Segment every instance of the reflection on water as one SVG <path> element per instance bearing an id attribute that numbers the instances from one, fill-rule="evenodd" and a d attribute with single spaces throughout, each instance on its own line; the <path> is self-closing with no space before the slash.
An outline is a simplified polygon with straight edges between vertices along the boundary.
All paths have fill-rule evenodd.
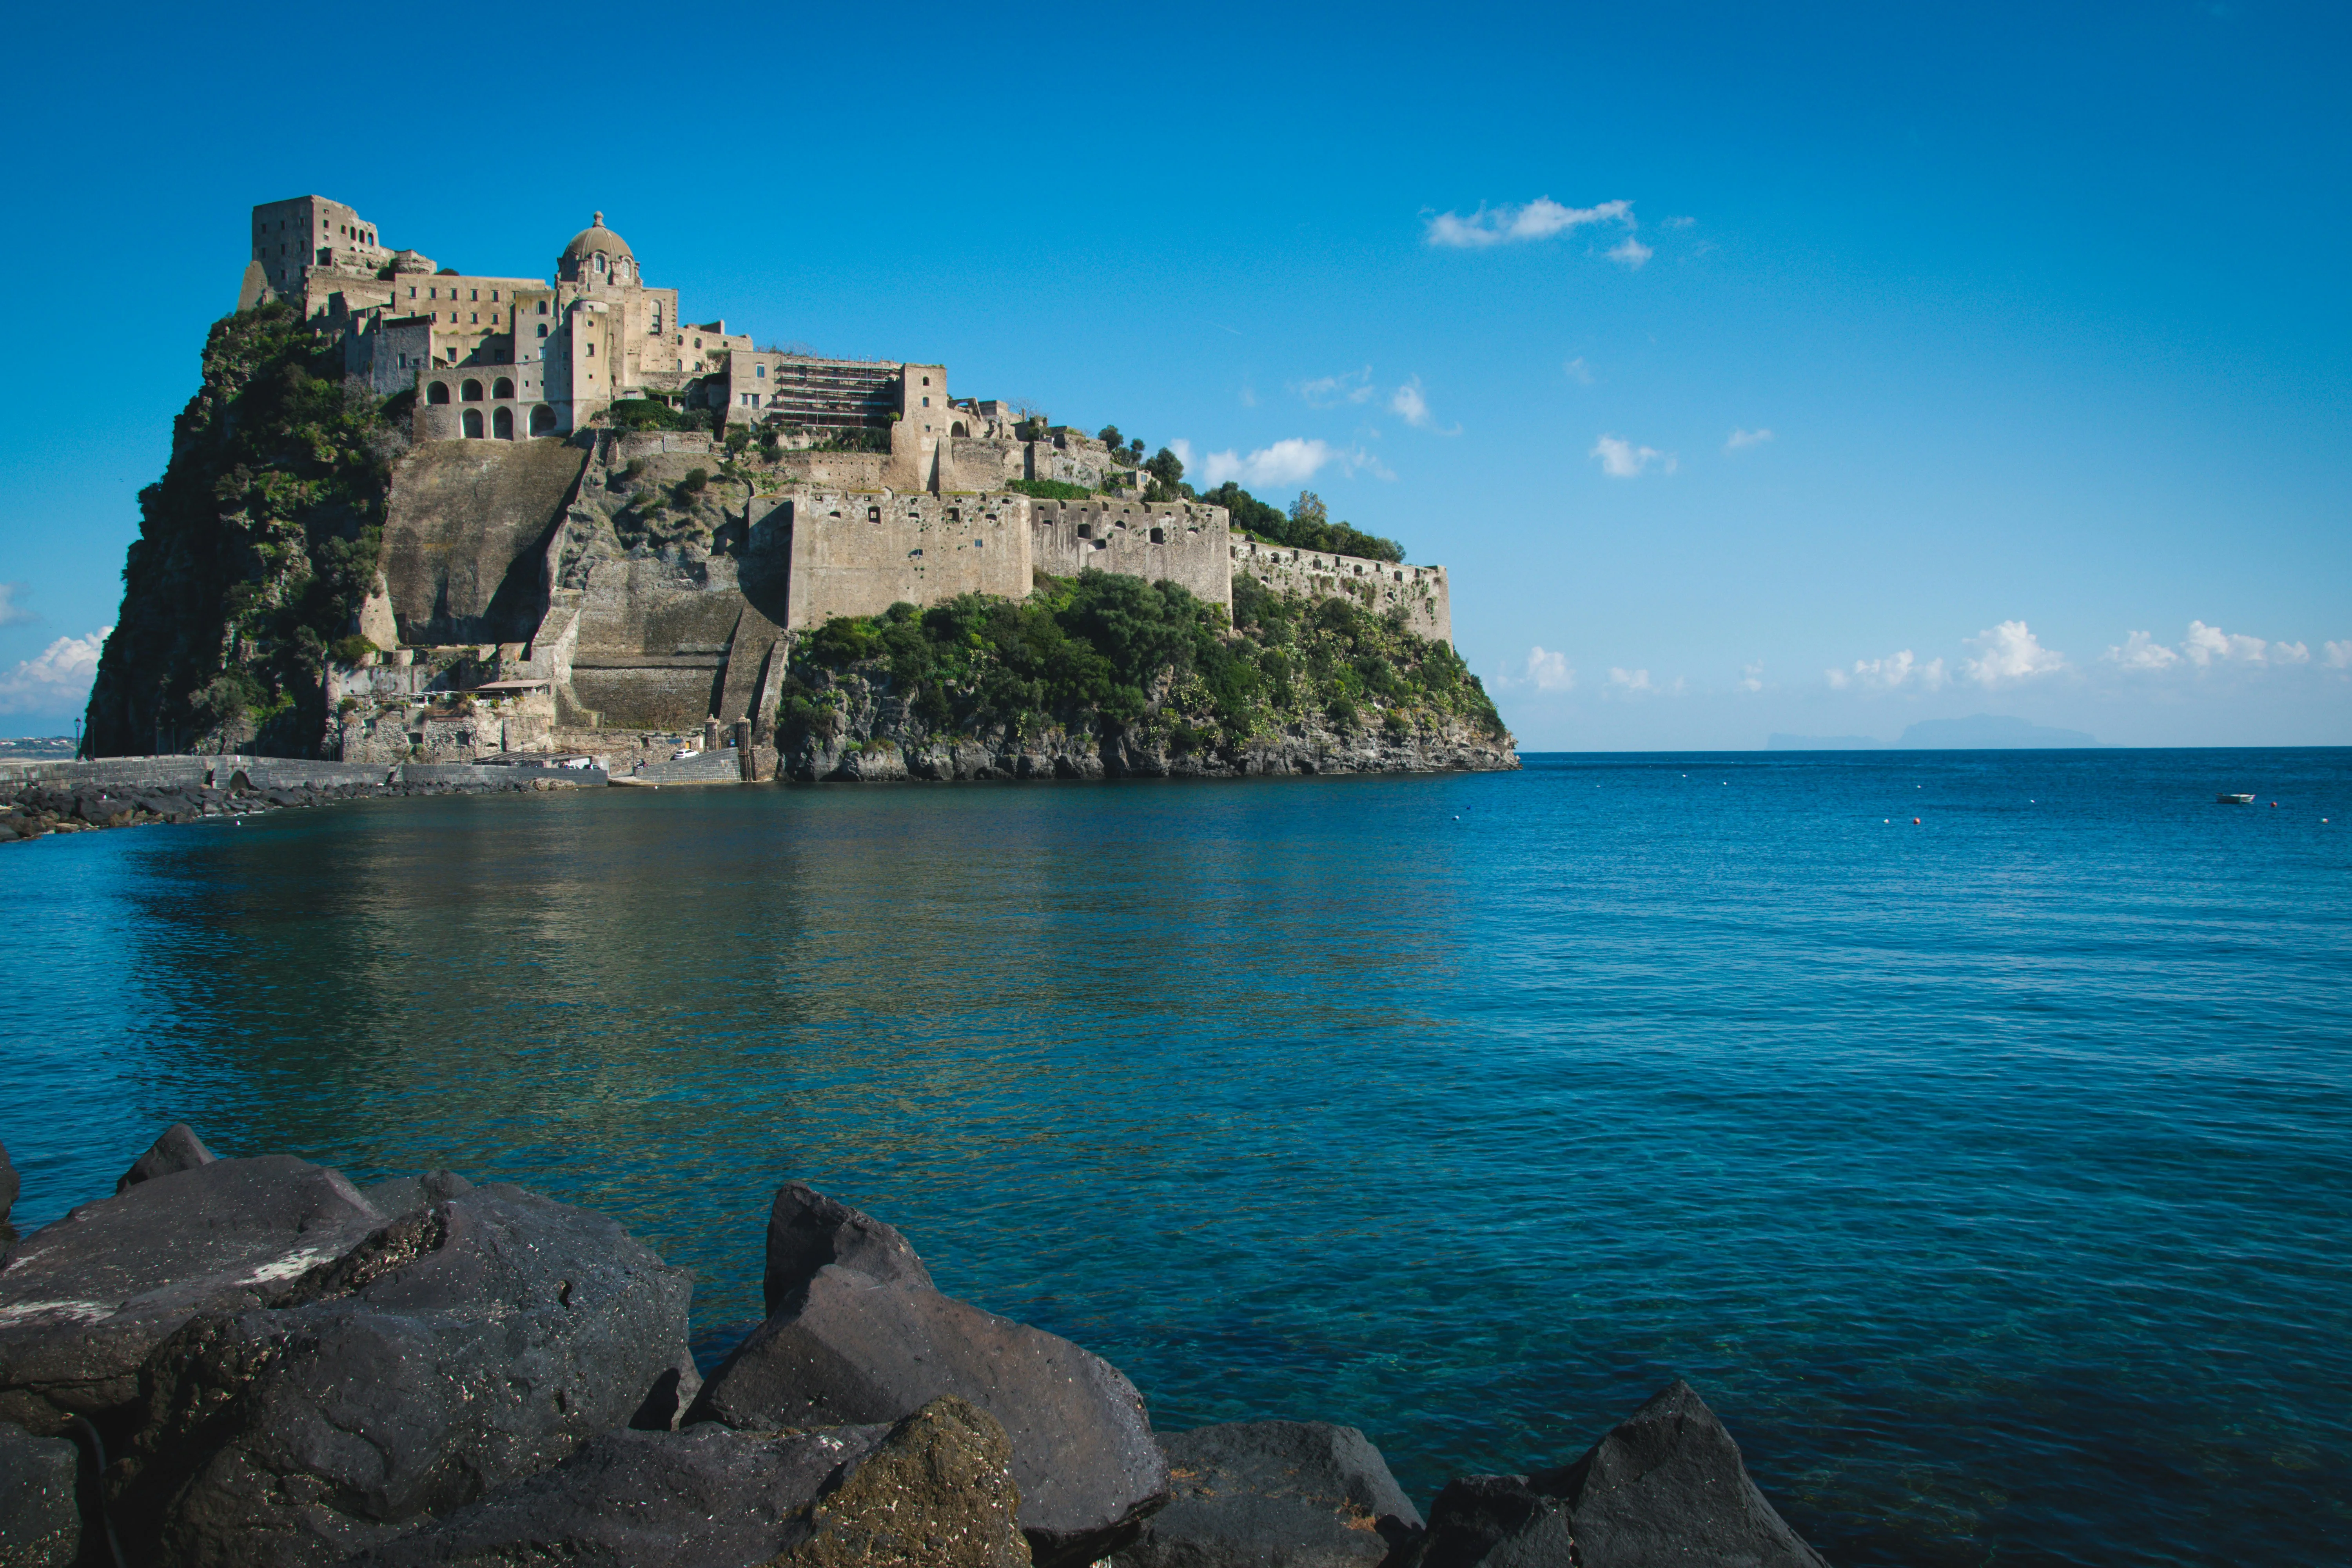
<path id="1" fill-rule="evenodd" d="M 2344 1410 L 2352 1233 L 2346 852 L 2316 818 L 2352 815 L 2340 752 L 1542 759 L 1523 776 L 1168 785 L 702 790 L 362 804 L 227 826 L 89 835 L 0 852 L 20 930 L 0 1131 L 26 1173 L 25 1222 L 101 1193 L 160 1122 L 184 1116 L 225 1153 L 292 1150 L 365 1177 L 436 1166 L 510 1179 L 611 1212 L 696 1276 L 705 1332 L 757 1316 L 761 1215 L 778 1181 L 802 1175 L 906 1228 L 946 1288 L 1099 1349 L 1137 1378 L 1163 1426 L 1281 1414 L 1363 1425 L 1423 1500 L 1448 1473 L 1564 1460 L 1671 1374 L 1689 1375 L 1725 1413 L 1789 1513 L 1841 1563 L 2182 1563 L 2340 1561 L 2351 1472 Z M 2221 773 L 2284 802 L 2275 815 L 2210 808 Z"/>

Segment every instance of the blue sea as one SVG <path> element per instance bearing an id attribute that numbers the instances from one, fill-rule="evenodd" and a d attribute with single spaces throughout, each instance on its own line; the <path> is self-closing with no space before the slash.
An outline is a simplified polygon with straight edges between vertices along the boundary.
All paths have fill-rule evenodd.
<path id="1" fill-rule="evenodd" d="M 1126 1370 L 1163 1427 L 1272 1415 L 1359 1425 L 1423 1504 L 1449 1475 L 1565 1463 L 1673 1376 L 1692 1381 L 1732 1428 L 1767 1494 L 1836 1564 L 2342 1564 L 2352 1546 L 2352 751 L 1537 755 L 1516 775 L 1144 784 L 739 788 L 361 803 L 226 825 L 94 833 L 0 848 L 9 942 L 0 1134 L 25 1175 L 20 1226 L 100 1194 L 163 1124 L 185 1118 L 222 1153 L 298 1152 L 364 1179 L 445 1165 L 607 1210 L 697 1278 L 697 1328 L 709 1354 L 759 1314 L 762 1215 L 777 1183 L 801 1176 L 902 1227 L 950 1292 L 1077 1340 Z"/>

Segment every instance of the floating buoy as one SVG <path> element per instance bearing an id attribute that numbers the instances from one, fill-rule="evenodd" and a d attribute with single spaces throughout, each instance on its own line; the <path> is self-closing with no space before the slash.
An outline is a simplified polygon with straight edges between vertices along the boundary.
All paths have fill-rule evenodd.
<path id="1" fill-rule="evenodd" d="M 1913 820 L 1915 825 L 1921 825 L 1921 819 L 1916 816 Z"/>

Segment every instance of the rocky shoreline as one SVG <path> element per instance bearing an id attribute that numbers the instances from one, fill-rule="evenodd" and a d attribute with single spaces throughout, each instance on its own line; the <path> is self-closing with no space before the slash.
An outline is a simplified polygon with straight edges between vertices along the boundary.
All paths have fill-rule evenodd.
<path id="1" fill-rule="evenodd" d="M 541 776 L 498 783 L 436 781 L 373 784 L 308 782 L 289 786 L 222 788 L 210 785 L 140 785 L 89 782 L 0 784 L 0 843 L 104 828 L 236 818 L 362 798 L 407 798 L 459 795 L 531 793 L 581 787 L 576 781 Z"/>
<path id="2" fill-rule="evenodd" d="M 440 1172 L 357 1187 L 336 1172 L 287 1155 L 217 1160 L 185 1124 L 166 1131 L 103 1197 L 18 1240 L 5 1226 L 17 1178 L 0 1160 L 0 1563 L 14 1568 L 137 1564 L 142 1568 L 388 1568 L 564 1563 L 673 1568 L 767 1563 L 800 1568 L 1821 1568 L 1747 1476 L 1736 1444 L 1693 1389 L 1674 1383 L 1568 1465 L 1451 1481 L 1423 1515 L 1360 1430 L 1316 1421 L 1261 1421 L 1156 1433 L 1141 1396 L 1118 1370 L 1070 1342 L 943 1295 L 911 1244 L 892 1226 L 795 1183 L 776 1193 L 765 1228 L 765 1320 L 703 1379 L 688 1351 L 691 1282 L 606 1217 L 514 1187 Z"/>
<path id="3" fill-rule="evenodd" d="M 1509 737 L 1498 740 L 1461 721 L 1393 735 L 1375 731 L 1336 729 L 1302 721 L 1278 735 L 1255 737 L 1241 745 L 1178 746 L 1166 732 L 1105 725 L 1101 731 L 1056 728 L 1036 735 L 935 735 L 904 714 L 859 716 L 866 721 L 834 739 L 804 738 L 782 755 L 778 773 L 797 783 L 920 780 L 1190 778 L 1517 770 L 1521 765 Z"/>

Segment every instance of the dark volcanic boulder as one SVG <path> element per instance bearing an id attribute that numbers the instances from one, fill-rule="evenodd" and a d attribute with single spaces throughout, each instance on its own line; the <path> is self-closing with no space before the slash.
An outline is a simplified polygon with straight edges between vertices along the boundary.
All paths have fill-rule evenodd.
<path id="1" fill-rule="evenodd" d="M 1737 1445 L 1695 1390 L 1677 1380 L 1570 1466 L 1526 1477 L 1474 1477 L 1450 1483 L 1433 1506 L 1423 1568 L 1464 1568 L 1485 1563 L 1498 1568 L 1824 1568 L 1822 1559 L 1790 1530 L 1748 1479 Z"/>
<path id="2" fill-rule="evenodd" d="M 489 1184 L 387 1225 L 331 1265 L 309 1273 L 277 1309 L 198 1316 L 157 1349 L 145 1369 L 146 1419 L 122 1466 L 116 1516 L 133 1560 L 166 1567 L 328 1563 L 564 1459 L 591 1436 L 626 1426 L 657 1380 L 684 1359 L 689 1282 L 607 1218 L 501 1184 Z"/>
<path id="3" fill-rule="evenodd" d="M 597 1435 L 564 1462 L 350 1560 L 351 1568 L 425 1568 L 431 1565 L 579 1559 L 603 1564 L 672 1568 L 763 1563 L 811 1536 L 807 1507 L 845 1466 L 870 1455 L 888 1429 L 881 1426 L 835 1428 L 807 1434 L 740 1434 L 713 1424 L 682 1433 L 611 1432 Z"/>
<path id="4" fill-rule="evenodd" d="M 182 1121 L 168 1128 L 117 1182 L 116 1195 L 121 1196 L 135 1185 L 160 1176 L 184 1172 L 215 1163 L 216 1159 L 187 1124 Z"/>
<path id="5" fill-rule="evenodd" d="M 68 1568 L 79 1556 L 81 1533 L 76 1490 L 79 1451 L 70 1440 L 37 1436 L 15 1426 L 0 1423 L 0 1568 Z"/>
<path id="6" fill-rule="evenodd" d="M 1119 1568 L 1372 1568 L 1410 1558 L 1422 1535 L 1422 1517 L 1397 1484 L 1377 1448 L 1357 1428 L 1317 1423 L 1270 1421 L 1223 1425 L 1158 1436 L 1171 1475 L 1173 1500 L 1148 1521 L 1139 1541 L 1118 1554 Z"/>
<path id="7" fill-rule="evenodd" d="M 835 1263 L 879 1282 L 905 1282 L 929 1288 L 933 1281 L 913 1248 L 895 1228 L 797 1182 L 781 1188 L 772 1205 L 766 1237 L 766 1265 L 763 1283 L 766 1310 L 772 1314 L 783 1309 L 824 1266 Z"/>
<path id="8" fill-rule="evenodd" d="M 72 1413 L 101 1420 L 138 1400 L 140 1366 L 154 1347 L 199 1311 L 235 1311 L 263 1303 L 310 1268 L 347 1252 L 384 1222 L 340 1173 L 289 1156 L 221 1161 L 139 1183 L 117 1197 L 82 1205 L 21 1241 L 0 1276 L 0 1417 L 44 1432 L 58 1430 Z"/>
<path id="9" fill-rule="evenodd" d="M 474 1184 L 463 1176 L 447 1170 L 438 1170 L 420 1176 L 394 1178 L 361 1188 L 362 1194 L 375 1210 L 388 1217 L 398 1217 L 472 1191 Z"/>
<path id="10" fill-rule="evenodd" d="M 770 1285 L 791 1284 L 776 1309 L 712 1374 L 685 1417 L 748 1430 L 854 1425 L 898 1420 L 943 1395 L 967 1400 L 1000 1422 L 1011 1440 L 1022 1527 L 1041 1568 L 1093 1562 L 1125 1545 L 1167 1498 L 1168 1475 L 1137 1391 L 1116 1368 L 1065 1340 L 940 1295 L 898 1233 L 853 1210 L 787 1187 L 771 1221 Z M 873 1260 L 888 1277 L 880 1279 L 842 1262 L 825 1262 L 794 1282 L 803 1264 L 829 1247 L 845 1258 Z"/>
<path id="11" fill-rule="evenodd" d="M 565 1464 L 352 1560 L 348 1568 L 436 1568 L 444 1565 L 581 1561 L 614 1568 L 730 1568 L 760 1562 L 795 1568 L 1024 1568 L 1030 1557 L 1017 1525 L 1009 1443 L 997 1423 L 964 1402 L 943 1398 L 891 1426 L 852 1426 L 794 1434 L 743 1434 L 708 1425 L 677 1435 L 609 1434 L 594 1438 Z"/>
<path id="12" fill-rule="evenodd" d="M 20 1192 L 20 1182 L 18 1174 L 8 1157 L 5 1144 L 0 1144 L 0 1226 L 5 1226 L 14 1203 Z"/>

